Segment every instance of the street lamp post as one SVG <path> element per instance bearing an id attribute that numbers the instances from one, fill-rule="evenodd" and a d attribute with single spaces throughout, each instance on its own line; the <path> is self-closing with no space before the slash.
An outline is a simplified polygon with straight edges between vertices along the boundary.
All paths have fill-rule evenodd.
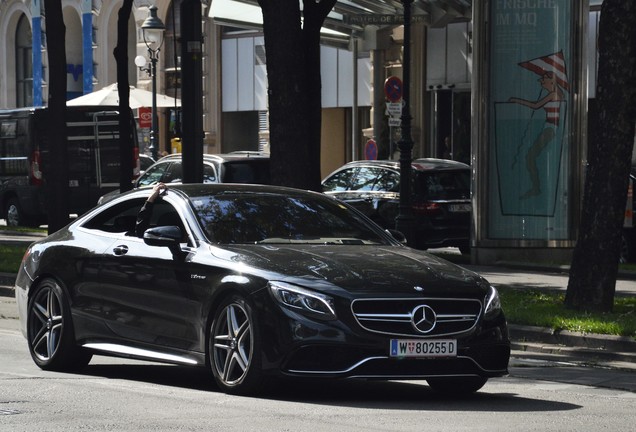
<path id="1" fill-rule="evenodd" d="M 158 159 L 158 121 L 156 97 L 157 93 L 156 75 L 156 71 L 159 52 L 163 43 L 163 38 L 165 29 L 165 25 L 157 15 L 157 8 L 154 4 L 149 7 L 149 15 L 141 26 L 144 40 L 148 51 L 148 55 L 150 62 L 150 66 L 146 68 L 146 59 L 142 56 L 136 56 L 135 63 L 139 69 L 146 72 L 152 79 L 152 114 L 150 138 L 150 150 L 154 159 Z"/>
<path id="2" fill-rule="evenodd" d="M 402 0 L 404 7 L 404 31 L 403 64 L 403 96 L 404 104 L 401 117 L 401 137 L 398 143 L 398 147 L 400 152 L 400 188 L 399 211 L 396 220 L 396 230 L 401 231 L 405 236 L 409 245 L 413 247 L 414 236 L 413 229 L 414 222 L 411 204 L 411 164 L 413 143 L 411 135 L 410 92 L 410 69 L 411 65 L 410 52 L 411 28 L 411 5 L 414 0 Z"/>

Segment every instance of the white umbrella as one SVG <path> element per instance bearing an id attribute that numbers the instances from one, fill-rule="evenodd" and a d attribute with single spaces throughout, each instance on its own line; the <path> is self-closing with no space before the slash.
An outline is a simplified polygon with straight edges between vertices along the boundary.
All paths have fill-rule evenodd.
<path id="1" fill-rule="evenodd" d="M 101 89 L 67 101 L 67 106 L 117 106 L 119 103 L 119 98 L 117 82 Z M 152 92 L 140 89 L 130 85 L 129 105 L 131 109 L 136 109 L 140 107 L 152 107 Z M 156 107 L 173 107 L 182 105 L 180 100 L 166 95 L 157 93 L 156 98 Z"/>

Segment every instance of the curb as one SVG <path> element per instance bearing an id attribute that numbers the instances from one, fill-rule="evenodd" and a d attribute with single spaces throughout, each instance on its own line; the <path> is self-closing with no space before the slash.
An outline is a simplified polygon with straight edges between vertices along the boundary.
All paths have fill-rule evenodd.
<path id="1" fill-rule="evenodd" d="M 0 295 L 3 295 L 3 290 L 7 290 L 10 289 L 12 294 L 13 290 L 13 286 L 14 286 L 17 275 L 16 274 L 8 273 L 0 273 Z"/>
<path id="2" fill-rule="evenodd" d="M 636 356 L 636 341 L 630 337 L 581 333 L 564 330 L 554 330 L 547 328 L 531 326 L 509 325 L 509 331 L 511 339 L 515 340 L 531 342 L 538 342 L 556 345 L 573 346 L 585 347 L 590 349 L 632 353 Z"/>
<path id="3" fill-rule="evenodd" d="M 570 265 L 547 265 L 527 263 L 517 262 L 500 261 L 493 265 L 484 267 L 497 267 L 513 269 L 530 271 L 548 273 L 557 273 L 568 274 L 570 270 Z M 636 271 L 628 270 L 622 270 L 619 268 L 617 275 L 619 279 L 630 280 L 636 280 Z"/>
<path id="4" fill-rule="evenodd" d="M 554 360 L 595 365 L 600 365 L 611 368 L 629 370 L 636 370 L 636 341 L 630 337 L 581 333 L 568 331 L 556 331 L 546 328 L 531 326 L 509 325 L 509 331 L 511 342 L 511 347 L 516 357 L 525 358 L 533 358 Z"/>

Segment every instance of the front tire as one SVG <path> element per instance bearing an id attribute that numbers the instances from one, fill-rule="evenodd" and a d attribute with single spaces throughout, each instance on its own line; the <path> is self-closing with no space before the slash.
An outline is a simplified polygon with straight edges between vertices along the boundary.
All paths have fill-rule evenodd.
<path id="1" fill-rule="evenodd" d="M 262 389 L 263 380 L 261 366 L 261 350 L 252 307 L 242 296 L 233 295 L 222 303 L 216 312 L 209 333 L 209 340 L 208 347 L 209 363 L 218 386 L 226 393 L 243 395 L 255 393 Z"/>
<path id="2" fill-rule="evenodd" d="M 74 332 L 69 305 L 64 292 L 57 282 L 52 279 L 46 279 L 38 284 L 28 303 L 27 322 L 27 335 L 29 351 L 35 363 L 43 370 L 60 371 L 77 371 L 86 366 L 90 361 L 92 354 L 77 346 L 74 339 Z"/>

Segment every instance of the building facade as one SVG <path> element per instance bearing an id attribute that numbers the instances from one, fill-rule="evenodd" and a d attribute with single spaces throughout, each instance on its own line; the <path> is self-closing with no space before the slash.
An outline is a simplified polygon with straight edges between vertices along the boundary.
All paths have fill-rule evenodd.
<path id="1" fill-rule="evenodd" d="M 596 35 L 601 1 L 547 0 L 532 2 L 412 1 L 410 106 L 414 157 L 449 157 L 474 165 L 474 201 L 473 246 L 478 252 L 475 261 L 493 261 L 516 252 L 543 254 L 546 250 L 565 257 L 574 245 L 586 147 L 585 115 L 588 98 L 593 101 L 596 75 Z M 396 18 L 401 14 L 400 1 L 340 1 L 325 23 L 321 53 L 323 117 L 321 174 L 325 175 L 349 160 L 364 159 L 368 145 L 377 145 L 379 158 L 397 158 L 395 143 L 400 139 L 399 114 L 395 114 L 396 104 L 387 103 L 385 83 L 389 77 L 402 78 L 404 27 Z M 204 152 L 215 153 L 242 150 L 268 151 L 267 81 L 262 19 L 258 6 L 248 0 L 202 0 L 202 7 Z M 514 162 L 523 151 L 519 137 L 517 150 L 497 153 L 492 143 L 512 130 L 522 131 L 545 123 L 510 98 L 531 99 L 527 93 L 537 80 L 531 77 L 532 61 L 553 55 L 557 60 L 560 52 L 567 54 L 568 81 L 558 84 L 567 98 L 568 112 L 562 112 L 560 126 L 556 131 L 566 152 L 551 153 L 553 171 L 540 173 L 554 186 L 555 193 L 541 199 L 530 195 L 525 199 L 514 198 L 517 189 L 532 193 L 532 179 L 519 176 L 526 162 Z M 45 105 L 48 97 L 45 14 L 41 0 L 5 0 L 0 3 L 0 56 L 9 60 L 0 64 L 0 108 Z M 116 82 L 116 67 L 112 53 L 117 41 L 117 19 L 122 0 L 62 0 L 67 42 L 68 99 L 97 90 Z M 148 53 L 140 30 L 150 5 L 155 4 L 166 29 L 158 65 L 158 92 L 180 98 L 180 0 L 135 1 L 129 24 L 129 78 L 131 85 L 150 90 L 151 79 L 131 61 Z M 160 150 L 171 151 L 171 139 L 179 134 L 178 111 L 168 108 L 160 110 Z M 533 83 L 506 88 L 506 78 L 514 75 Z M 519 10 L 497 10 L 498 5 L 518 6 Z M 501 166 L 495 155 L 512 158 Z M 504 114 L 513 112 L 515 117 L 502 121 Z"/>

